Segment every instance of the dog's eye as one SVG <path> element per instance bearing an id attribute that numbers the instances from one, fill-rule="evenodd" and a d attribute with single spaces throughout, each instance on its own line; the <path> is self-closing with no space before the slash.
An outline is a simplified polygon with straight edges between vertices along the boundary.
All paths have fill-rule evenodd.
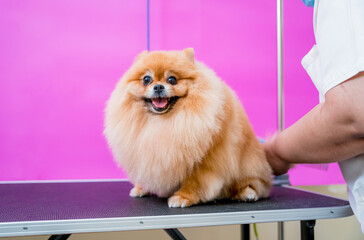
<path id="1" fill-rule="evenodd" d="M 172 85 L 178 84 L 177 83 L 177 79 L 173 76 L 171 76 L 167 78 L 167 82 Z"/>
<path id="2" fill-rule="evenodd" d="M 143 85 L 145 86 L 151 83 L 152 82 L 152 78 L 149 76 L 147 75 L 143 77 Z"/>

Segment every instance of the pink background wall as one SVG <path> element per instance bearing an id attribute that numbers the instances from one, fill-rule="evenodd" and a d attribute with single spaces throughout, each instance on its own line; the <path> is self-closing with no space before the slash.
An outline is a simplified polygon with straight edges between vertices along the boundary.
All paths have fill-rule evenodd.
<path id="1" fill-rule="evenodd" d="M 103 124 L 103 110 L 105 103 L 117 80 L 130 65 L 136 54 L 146 48 L 146 1 L 94 0 L 35 1 L 15 0 L 2 0 L 0 4 L 0 27 L 1 31 L 0 46 L 0 180 L 89 179 L 118 178 L 126 176 L 116 167 L 102 134 Z M 263 138 L 276 131 L 276 18 L 275 1 L 267 0 L 243 1 L 195 0 L 173 1 L 151 0 L 150 16 L 151 28 L 151 49 L 181 49 L 194 46 L 197 58 L 211 67 L 236 91 L 244 105 L 257 134 Z M 305 7 L 300 0 L 285 1 L 285 35 L 286 127 L 292 124 L 319 102 L 316 90 L 300 64 L 301 59 L 314 43 L 312 24 L 312 8 Z M 318 184 L 343 183 L 342 178 L 336 164 L 331 164 L 327 171 L 301 166 L 290 171 L 292 184 Z"/>

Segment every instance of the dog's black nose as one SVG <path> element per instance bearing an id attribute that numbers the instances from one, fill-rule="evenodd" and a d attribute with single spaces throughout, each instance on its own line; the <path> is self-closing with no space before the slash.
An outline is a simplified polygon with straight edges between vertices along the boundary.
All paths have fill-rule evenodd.
<path id="1" fill-rule="evenodd" d="M 155 85 L 153 88 L 155 93 L 156 92 L 157 94 L 161 94 L 159 93 L 163 92 L 164 88 L 164 85 L 160 84 Z"/>

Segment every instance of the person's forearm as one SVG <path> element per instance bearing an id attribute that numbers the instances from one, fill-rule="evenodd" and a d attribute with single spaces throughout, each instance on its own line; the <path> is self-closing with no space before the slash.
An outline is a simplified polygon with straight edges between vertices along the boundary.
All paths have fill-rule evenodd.
<path id="1" fill-rule="evenodd" d="M 295 124 L 277 136 L 273 144 L 274 144 L 275 154 L 276 154 L 288 163 L 325 163 L 338 162 L 361 154 L 364 150 L 364 140 L 361 138 L 355 138 L 354 134 L 351 131 L 350 127 L 337 121 L 339 119 L 332 119 L 325 115 L 330 115 L 324 108 L 324 104 L 320 104 Z"/>
<path id="2" fill-rule="evenodd" d="M 271 149 L 275 155 L 288 163 L 325 163 L 338 162 L 364 153 L 364 140 L 363 136 L 364 120 L 364 74 L 362 73 L 351 80 L 340 85 L 330 90 L 326 96 L 326 102 L 318 105 L 296 123 L 278 135 L 271 144 Z"/>

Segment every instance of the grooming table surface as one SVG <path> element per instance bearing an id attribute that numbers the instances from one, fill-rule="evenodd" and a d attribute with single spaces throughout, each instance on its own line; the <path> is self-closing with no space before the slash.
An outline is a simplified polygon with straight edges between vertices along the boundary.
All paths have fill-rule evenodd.
<path id="1" fill-rule="evenodd" d="M 286 187 L 274 187 L 269 198 L 253 203 L 247 203 L 229 200 L 220 200 L 187 208 L 168 208 L 167 199 L 161 199 L 154 196 L 139 198 L 132 198 L 128 195 L 132 185 L 125 181 L 97 181 L 93 182 L 64 182 L 42 183 L 0 183 L 0 237 L 51 234 L 61 234 L 128 230 L 160 229 L 220 225 L 241 224 L 266 222 L 322 219 L 344 217 L 352 215 L 352 211 L 347 201 Z"/>

